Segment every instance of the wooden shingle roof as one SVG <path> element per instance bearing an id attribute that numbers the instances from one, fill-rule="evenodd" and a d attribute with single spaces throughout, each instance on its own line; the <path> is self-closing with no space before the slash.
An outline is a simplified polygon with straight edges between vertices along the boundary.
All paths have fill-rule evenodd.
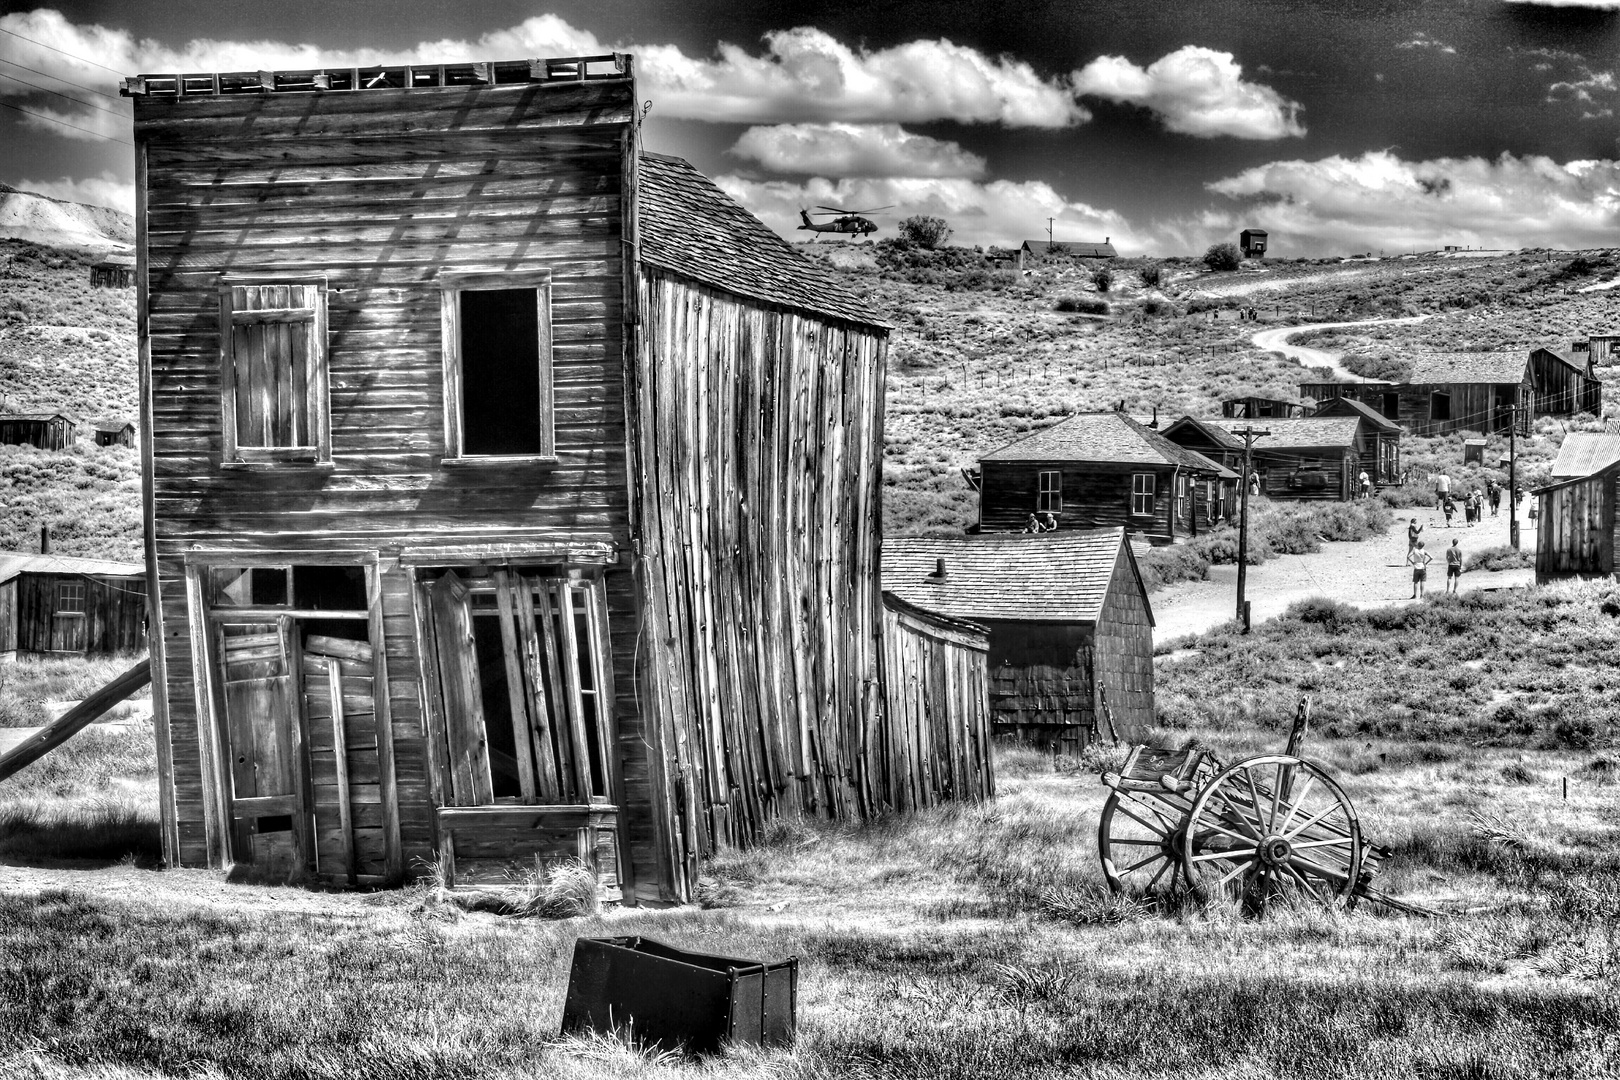
<path id="1" fill-rule="evenodd" d="M 14 413 L 0 414 L 0 422 L 7 421 L 52 422 L 58 420 L 63 420 L 74 423 L 74 418 L 63 413 L 38 412 L 36 413 Z"/>
<path id="2" fill-rule="evenodd" d="M 1232 431 L 1252 426 L 1265 429 L 1270 434 L 1255 438 L 1253 445 L 1256 450 L 1279 450 L 1353 445 L 1358 435 L 1360 420 L 1355 417 L 1307 417 L 1301 418 L 1222 419 L 1206 421 Z"/>
<path id="3" fill-rule="evenodd" d="M 832 270 L 806 257 L 682 158 L 644 152 L 640 159 L 640 250 L 641 261 L 728 292 L 872 327 L 888 327 Z"/>
<path id="4" fill-rule="evenodd" d="M 1117 561 L 1127 560 L 1147 606 L 1147 595 L 1122 528 L 1090 530 L 1062 530 L 1048 534 L 934 538 L 886 538 L 882 544 L 882 588 L 920 609 L 970 621 L 999 620 L 1051 623 L 1093 623 L 1100 617 Z M 945 560 L 945 577 L 935 574 L 940 558 Z"/>
<path id="5" fill-rule="evenodd" d="M 1203 420 L 1190 416 L 1183 416 L 1164 429 L 1167 437 L 1171 431 L 1185 426 L 1200 432 L 1213 443 L 1226 449 L 1240 451 L 1244 449 L 1244 441 L 1239 437 L 1232 435 L 1229 431 L 1213 421 Z"/>
<path id="6" fill-rule="evenodd" d="M 1410 375 L 1406 382 L 1413 385 L 1458 383 L 1477 384 L 1518 384 L 1526 378 L 1530 358 L 1524 353 L 1476 353 L 1418 354 L 1410 359 Z"/>
<path id="7" fill-rule="evenodd" d="M 1620 460 L 1620 434 L 1604 432 L 1573 432 L 1566 435 L 1549 473 L 1555 479 L 1584 477 L 1601 470 Z"/>
<path id="8" fill-rule="evenodd" d="M 1319 417 L 1349 414 L 1360 416 L 1380 430 L 1387 431 L 1400 431 L 1400 425 L 1363 402 L 1353 398 L 1339 397 L 1322 402 L 1317 409 L 1315 415 Z"/>
<path id="9" fill-rule="evenodd" d="M 1174 443 L 1158 432 L 1124 414 L 1110 412 L 1073 416 L 1032 435 L 983 456 L 982 461 L 1099 462 L 1123 464 L 1172 465 L 1231 478 L 1237 475 L 1210 458 Z"/>

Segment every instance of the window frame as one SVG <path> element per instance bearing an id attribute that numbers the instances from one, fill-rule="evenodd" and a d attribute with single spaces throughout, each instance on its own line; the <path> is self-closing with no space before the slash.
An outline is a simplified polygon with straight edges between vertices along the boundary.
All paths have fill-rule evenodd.
<path id="1" fill-rule="evenodd" d="M 1136 517 L 1153 517 L 1156 511 L 1156 474 L 1137 472 L 1132 474 L 1131 501 L 1131 516 Z M 1144 497 L 1146 501 L 1147 510 L 1137 509 Z M 1144 490 L 1143 480 L 1147 481 Z"/>
<path id="2" fill-rule="evenodd" d="M 71 581 L 60 580 L 56 581 L 54 615 L 69 617 L 84 618 L 87 612 L 87 589 L 84 581 Z M 64 604 L 70 599 L 77 604 L 77 608 L 65 608 Z M 76 594 L 71 593 L 76 589 Z"/>
<path id="3" fill-rule="evenodd" d="M 552 271 L 547 269 L 489 273 L 441 273 L 438 278 L 441 300 L 441 345 L 443 388 L 444 454 L 441 463 L 447 466 L 556 463 L 554 353 L 552 322 Z M 539 353 L 537 357 L 540 409 L 540 443 L 533 454 L 464 454 L 460 296 L 465 292 L 516 290 L 534 288 L 537 294 L 537 322 Z"/>
<path id="4" fill-rule="evenodd" d="M 327 466 L 331 464 L 331 429 L 328 315 L 329 282 L 325 274 L 272 274 L 222 275 L 218 284 L 219 333 L 220 337 L 219 358 L 223 450 L 222 467 L 229 469 L 274 467 Z M 312 443 L 293 447 L 239 446 L 234 328 L 238 325 L 270 322 L 309 323 L 306 387 Z M 305 286 L 314 288 L 315 297 L 309 318 L 253 319 L 254 309 L 235 310 L 233 289 Z M 268 309 L 285 313 L 304 309 Z"/>
<path id="5" fill-rule="evenodd" d="M 1062 487 L 1062 472 L 1057 470 L 1039 470 L 1038 477 L 1036 512 L 1060 514 L 1063 510 Z"/>

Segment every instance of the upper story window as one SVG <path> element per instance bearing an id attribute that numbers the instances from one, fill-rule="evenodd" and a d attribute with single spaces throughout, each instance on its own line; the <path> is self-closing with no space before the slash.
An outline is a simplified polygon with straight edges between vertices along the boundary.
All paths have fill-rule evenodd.
<path id="1" fill-rule="evenodd" d="M 1062 488 L 1061 471 L 1040 471 L 1038 475 L 1038 483 L 1037 512 L 1062 513 Z"/>
<path id="2" fill-rule="evenodd" d="M 226 283 L 220 289 L 221 361 L 224 460 L 227 464 L 328 462 L 331 458 L 328 392 L 326 286 L 323 278 L 246 284 Z"/>
<path id="3" fill-rule="evenodd" d="M 1155 490 L 1155 475 L 1151 473 L 1135 473 L 1132 478 L 1132 492 L 1131 511 L 1133 515 L 1150 515 L 1154 513 Z"/>
<path id="4" fill-rule="evenodd" d="M 551 291 L 549 270 L 504 274 L 441 274 L 446 462 L 555 460 L 552 375 Z"/>

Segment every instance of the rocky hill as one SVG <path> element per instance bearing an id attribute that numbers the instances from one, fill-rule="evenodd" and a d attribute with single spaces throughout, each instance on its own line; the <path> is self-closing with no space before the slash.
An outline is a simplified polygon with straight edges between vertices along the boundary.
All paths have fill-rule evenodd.
<path id="1" fill-rule="evenodd" d="M 130 215 L 109 208 L 65 201 L 0 184 L 0 238 L 22 240 L 58 248 L 127 249 L 134 244 L 134 222 Z"/>

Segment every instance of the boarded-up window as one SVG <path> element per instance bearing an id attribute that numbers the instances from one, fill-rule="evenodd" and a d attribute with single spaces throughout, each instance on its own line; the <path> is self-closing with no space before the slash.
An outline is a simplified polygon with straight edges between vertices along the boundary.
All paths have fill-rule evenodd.
<path id="1" fill-rule="evenodd" d="M 445 460 L 454 462 L 496 458 L 553 460 L 555 455 L 550 272 L 545 270 L 508 274 L 443 275 L 441 312 L 445 410 Z"/>
<path id="2" fill-rule="evenodd" d="M 325 284 L 324 280 L 223 286 L 220 293 L 222 411 L 226 463 L 321 462 L 330 460 L 330 426 L 328 404 Z"/>
<path id="3" fill-rule="evenodd" d="M 1438 421 L 1447 421 L 1451 419 L 1451 394 L 1443 392 L 1434 392 L 1431 396 L 1431 420 Z"/>
<path id="4" fill-rule="evenodd" d="M 1155 475 L 1150 473 L 1135 473 L 1132 478 L 1131 513 L 1135 515 L 1150 515 L 1154 514 L 1155 488 Z"/>
<path id="5" fill-rule="evenodd" d="M 1062 509 L 1062 482 L 1061 473 L 1056 471 L 1041 471 L 1038 475 L 1038 487 L 1037 512 L 1061 513 Z"/>

